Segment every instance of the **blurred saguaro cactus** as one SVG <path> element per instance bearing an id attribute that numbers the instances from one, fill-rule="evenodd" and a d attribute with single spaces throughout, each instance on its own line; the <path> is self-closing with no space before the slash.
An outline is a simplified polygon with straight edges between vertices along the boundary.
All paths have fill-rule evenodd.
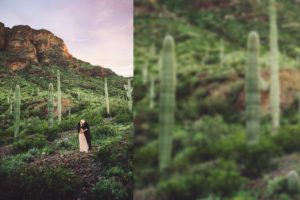
<path id="1" fill-rule="evenodd" d="M 48 114 L 48 125 L 49 127 L 53 127 L 54 119 L 54 102 L 53 89 L 53 85 L 54 84 L 50 83 L 48 89 L 48 106 L 47 110 Z"/>
<path id="2" fill-rule="evenodd" d="M 21 97 L 20 86 L 18 85 L 17 84 L 15 88 L 14 99 L 14 135 L 15 139 L 17 137 L 19 133 L 20 121 L 20 111 L 21 101 Z"/>
<path id="3" fill-rule="evenodd" d="M 247 143 L 249 144 L 258 143 L 259 139 L 260 127 L 260 101 L 261 97 L 260 92 L 260 74 L 259 57 L 260 45 L 259 36 L 256 32 L 252 31 L 248 37 L 248 46 L 247 44 L 248 52 L 248 57 L 246 71 L 246 123 Z"/>
<path id="4" fill-rule="evenodd" d="M 176 72 L 175 49 L 175 43 L 173 37 L 168 35 L 165 38 L 163 42 L 163 46 L 160 59 L 160 108 L 159 119 L 160 123 L 159 144 L 159 168 L 161 172 L 164 172 L 169 166 L 171 160 L 172 144 L 172 135 L 174 123 L 175 100 L 176 80 Z"/>
<path id="5" fill-rule="evenodd" d="M 125 88 L 128 99 L 128 107 L 129 111 L 132 111 L 132 94 L 133 88 L 131 86 L 130 79 L 128 79 L 127 85 L 124 85 L 124 89 Z"/>
<path id="6" fill-rule="evenodd" d="M 105 89 L 105 96 L 106 110 L 108 115 L 110 115 L 110 111 L 109 98 L 108 89 L 107 80 L 105 76 L 104 91 Z"/>
<path id="7" fill-rule="evenodd" d="M 61 71 L 57 70 L 57 106 L 58 118 L 58 122 L 61 122 L 62 114 L 62 98 L 61 87 L 60 72 Z"/>
<path id="8" fill-rule="evenodd" d="M 279 57 L 278 38 L 277 17 L 276 4 L 276 0 L 270 0 L 269 14 L 270 28 L 270 61 L 271 84 L 270 99 L 272 123 L 273 134 L 275 134 L 280 125 L 280 93 L 279 72 Z"/>

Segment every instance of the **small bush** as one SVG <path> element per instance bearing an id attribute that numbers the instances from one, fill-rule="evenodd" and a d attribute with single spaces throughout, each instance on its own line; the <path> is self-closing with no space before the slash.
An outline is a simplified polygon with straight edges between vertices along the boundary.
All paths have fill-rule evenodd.
<path id="1" fill-rule="evenodd" d="M 15 172 L 8 174 L 5 179 L 1 179 L 0 184 L 1 186 L 5 186 L 0 188 L 0 199 L 51 199 L 74 199 L 80 185 L 80 179 L 74 175 L 72 171 L 62 168 L 46 168 L 42 169 L 38 168 L 24 167 L 26 168 L 21 168 Z"/>
<path id="2" fill-rule="evenodd" d="M 23 152 L 28 150 L 32 148 L 37 148 L 44 147 L 47 143 L 47 141 L 44 135 L 32 135 L 30 136 L 26 136 L 25 138 L 21 138 L 17 141 L 13 143 L 13 151 L 17 153 L 18 152 Z"/>
<path id="3" fill-rule="evenodd" d="M 2 160 L 0 168 L 2 169 L 0 171 L 10 172 L 14 171 L 22 166 L 27 165 L 25 164 L 33 160 L 32 154 L 28 153 L 21 153 L 23 154 L 19 154 L 6 157 L 4 160 Z"/>
<path id="4" fill-rule="evenodd" d="M 114 140 L 109 141 L 101 146 L 101 148 L 97 151 L 96 156 L 99 161 L 106 167 L 110 167 L 114 166 L 123 165 L 124 163 L 128 163 L 129 160 L 131 160 L 131 153 L 129 149 L 129 146 L 128 141 L 126 141 L 118 139 L 114 139 Z"/>
<path id="5" fill-rule="evenodd" d="M 260 143 L 249 146 L 245 144 L 238 150 L 238 155 L 237 160 L 241 167 L 242 172 L 245 176 L 254 178 L 258 177 L 269 170 L 273 169 L 276 166 L 274 162 L 272 162 L 272 158 L 276 157 L 276 156 L 280 155 L 281 149 L 274 144 L 268 139 L 265 138 L 261 138 Z"/>
<path id="6" fill-rule="evenodd" d="M 115 127 L 111 125 L 102 125 L 98 127 L 93 131 L 93 135 L 94 135 L 98 138 L 100 138 L 104 136 L 112 136 L 116 135 L 117 131 Z"/>
<path id="7" fill-rule="evenodd" d="M 92 191 L 95 198 L 96 199 L 115 200 L 127 200 L 128 198 L 128 194 L 124 186 L 119 182 L 112 179 L 102 179 L 104 180 L 100 180 L 94 187 Z"/>
<path id="8" fill-rule="evenodd" d="M 300 126 L 284 126 L 286 127 L 282 127 L 279 131 L 273 138 L 274 143 L 282 148 L 285 153 L 299 152 L 300 150 L 300 133 L 299 135 L 300 130 Z"/>
<path id="9" fill-rule="evenodd" d="M 160 182 L 158 186 L 158 194 L 164 199 L 183 200 L 196 199 L 205 197 L 211 194 L 216 194 L 225 197 L 232 195 L 234 192 L 238 191 L 245 182 L 245 180 L 240 174 L 235 163 L 232 161 L 219 161 L 216 163 L 209 164 L 212 166 L 203 166 L 205 165 L 196 166 L 182 176 L 174 176 L 167 180 Z"/>
<path id="10" fill-rule="evenodd" d="M 130 112 L 127 108 L 126 110 L 122 109 L 122 110 L 118 112 L 114 119 L 115 122 L 120 123 L 125 123 L 132 122 L 133 120 L 133 116 L 131 112 L 130 114 Z"/>

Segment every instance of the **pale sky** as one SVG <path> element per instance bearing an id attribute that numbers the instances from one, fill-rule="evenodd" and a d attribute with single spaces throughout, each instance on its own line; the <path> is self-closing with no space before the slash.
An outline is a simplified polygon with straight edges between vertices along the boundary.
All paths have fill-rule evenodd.
<path id="1" fill-rule="evenodd" d="M 47 29 L 64 40 L 71 54 L 77 58 L 91 63 L 92 64 L 110 68 L 119 75 L 128 76 L 133 76 L 133 0 L 0 0 L 0 22 L 4 23 L 6 27 L 11 27 L 15 25 L 28 25 L 35 29 Z"/>

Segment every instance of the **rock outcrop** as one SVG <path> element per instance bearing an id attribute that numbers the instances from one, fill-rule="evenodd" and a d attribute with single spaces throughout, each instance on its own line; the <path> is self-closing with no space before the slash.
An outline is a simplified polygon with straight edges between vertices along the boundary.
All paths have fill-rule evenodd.
<path id="1" fill-rule="evenodd" d="M 0 51 L 5 52 L 6 55 L 4 63 L 8 67 L 13 71 L 23 69 L 30 65 L 38 65 L 42 66 L 49 65 L 53 65 L 68 66 L 77 69 L 82 72 L 91 73 L 88 71 L 82 70 L 82 66 L 78 65 L 78 60 L 71 55 L 68 50 L 66 45 L 62 39 L 56 36 L 49 31 L 44 29 L 38 30 L 33 29 L 26 25 L 21 25 L 15 26 L 11 28 L 7 28 L 4 24 L 0 22 Z M 114 74 L 110 69 L 103 68 L 99 66 L 93 66 L 97 69 L 98 67 L 99 72 L 98 76 L 102 76 Z"/>

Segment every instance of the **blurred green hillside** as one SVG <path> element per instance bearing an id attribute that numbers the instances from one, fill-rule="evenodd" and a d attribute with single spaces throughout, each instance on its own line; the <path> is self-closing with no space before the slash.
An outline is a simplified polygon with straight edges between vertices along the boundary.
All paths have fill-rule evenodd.
<path id="1" fill-rule="evenodd" d="M 299 35 L 298 30 L 300 23 L 298 13 L 300 2 L 291 0 L 277 1 L 280 57 L 281 115 L 281 127 L 276 136 L 271 136 L 271 125 L 269 111 L 269 76 L 269 34 L 268 1 L 250 0 L 242 1 L 236 0 L 220 1 L 203 0 L 199 1 L 136 0 L 135 5 L 135 74 L 134 82 L 135 94 L 135 169 L 136 199 L 278 199 L 299 199 L 299 193 L 287 189 L 286 177 L 289 171 L 299 171 L 299 131 L 298 94 L 300 90 Z M 175 122 L 173 137 L 172 162 L 169 171 L 169 178 L 162 179 L 158 171 L 159 97 L 159 55 L 165 35 L 173 35 L 176 45 L 177 76 Z M 260 63 L 264 89 L 261 93 L 262 125 L 261 142 L 255 146 L 250 148 L 245 145 L 245 73 L 247 36 L 252 29 L 259 33 L 261 41 Z M 150 76 L 155 78 L 155 107 L 150 109 Z M 146 65 L 148 70 L 148 80 L 144 81 Z"/>

